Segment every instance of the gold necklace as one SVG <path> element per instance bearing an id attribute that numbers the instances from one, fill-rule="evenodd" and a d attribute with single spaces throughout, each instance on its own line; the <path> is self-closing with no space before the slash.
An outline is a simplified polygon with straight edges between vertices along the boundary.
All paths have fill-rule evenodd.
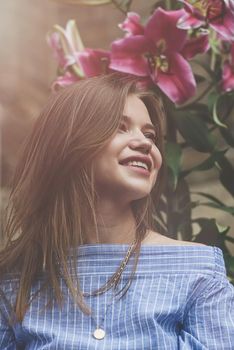
<path id="1" fill-rule="evenodd" d="M 126 266 L 129 260 L 133 250 L 135 247 L 137 243 L 137 238 L 135 238 L 133 242 L 131 244 L 124 259 L 116 272 L 102 287 L 90 293 L 85 293 L 84 291 L 83 295 L 84 297 L 91 296 L 98 296 L 104 293 L 113 287 L 116 288 L 118 284 L 121 277 L 122 273 Z M 93 337 L 96 339 L 100 340 L 104 338 L 106 334 L 105 330 L 95 321 L 92 315 L 91 316 L 92 318 L 96 324 L 96 328 L 93 333 Z M 104 321 L 107 311 L 108 307 L 112 304 L 113 301 L 115 296 L 119 294 L 119 292 L 112 296 L 111 301 L 107 306 L 105 312 L 103 320 Z M 125 287 L 123 288 L 126 289 L 125 293 L 129 289 Z"/>

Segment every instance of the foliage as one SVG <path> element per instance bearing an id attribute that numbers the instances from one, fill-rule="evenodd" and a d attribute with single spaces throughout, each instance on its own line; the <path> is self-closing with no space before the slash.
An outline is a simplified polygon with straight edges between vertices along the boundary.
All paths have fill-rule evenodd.
<path id="1" fill-rule="evenodd" d="M 194 172 L 216 171 L 221 185 L 233 196 L 234 192 L 234 168 L 228 156 L 234 149 L 234 133 L 232 128 L 234 109 L 234 4 L 232 0 L 204 0 L 156 1 L 147 20 L 143 24 L 139 15 L 131 11 L 132 1 L 127 0 L 117 1 L 59 0 L 67 3 L 93 5 L 114 4 L 125 16 L 125 20 L 118 26 L 125 32 L 124 37 L 112 42 L 110 51 L 96 50 L 85 48 L 74 21 L 69 21 L 65 29 L 57 25 L 47 38 L 58 64 L 58 76 L 52 86 L 53 90 L 84 78 L 113 71 L 125 72 L 138 76 L 144 85 L 155 91 L 161 90 L 163 94 L 167 113 L 166 140 L 166 160 L 168 168 L 168 180 L 155 220 L 161 231 L 175 238 L 179 235 L 186 240 L 191 240 L 219 246 L 223 251 L 229 277 L 234 282 L 234 259 L 226 246 L 227 242 L 234 243 L 234 239 L 228 233 L 230 228 L 221 226 L 212 218 L 201 217 L 193 219 L 193 210 L 199 206 L 208 207 L 223 211 L 234 217 L 234 207 L 228 206 L 213 194 L 202 192 L 192 193 L 188 181 L 188 176 Z M 204 154 L 203 161 L 198 164 L 186 169 L 183 163 L 183 156 L 188 148 L 199 154 Z M 194 234 L 194 223 L 200 228 L 198 234 Z"/>

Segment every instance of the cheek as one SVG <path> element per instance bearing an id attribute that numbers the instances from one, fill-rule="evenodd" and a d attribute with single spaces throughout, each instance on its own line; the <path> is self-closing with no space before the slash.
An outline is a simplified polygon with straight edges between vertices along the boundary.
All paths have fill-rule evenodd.
<path id="1" fill-rule="evenodd" d="M 110 180 L 113 176 L 113 169 L 115 168 L 116 158 L 112 156 L 109 152 L 105 150 L 93 163 L 94 180 L 96 184 L 99 184 Z"/>
<path id="2" fill-rule="evenodd" d="M 155 145 L 155 148 L 152 154 L 153 155 L 154 165 L 155 163 L 155 167 L 158 171 L 161 167 L 162 163 L 162 156 L 158 148 Z"/>
<path id="3" fill-rule="evenodd" d="M 100 157 L 95 163 L 94 161 L 93 167 L 94 173 L 94 177 L 99 180 L 99 179 L 107 173 L 108 167 L 108 162 L 106 158 L 104 157 Z"/>

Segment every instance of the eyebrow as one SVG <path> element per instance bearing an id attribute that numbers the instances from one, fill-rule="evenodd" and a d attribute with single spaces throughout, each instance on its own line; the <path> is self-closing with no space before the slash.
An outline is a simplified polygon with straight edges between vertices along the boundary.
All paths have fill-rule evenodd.
<path id="1" fill-rule="evenodd" d="M 153 124 L 149 123 L 145 123 L 147 124 L 144 124 L 143 128 L 151 129 L 152 130 L 157 134 L 157 126 L 156 128 Z M 123 120 L 129 122 L 131 121 L 131 118 L 129 116 L 125 115 L 123 115 Z"/>

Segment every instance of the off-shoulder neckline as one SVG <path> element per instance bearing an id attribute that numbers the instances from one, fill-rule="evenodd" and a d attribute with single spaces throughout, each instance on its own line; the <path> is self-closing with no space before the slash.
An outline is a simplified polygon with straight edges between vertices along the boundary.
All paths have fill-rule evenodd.
<path id="1" fill-rule="evenodd" d="M 151 254 L 158 253 L 156 254 L 165 253 L 173 253 L 177 254 L 184 253 L 188 251 L 201 253 L 205 251 L 209 254 L 213 255 L 215 253 L 219 255 L 223 256 L 223 252 L 220 248 L 216 246 L 197 244 L 198 245 L 188 244 L 181 245 L 173 244 L 142 244 L 140 249 L 141 253 L 147 254 Z M 79 255 L 94 254 L 99 254 L 97 253 L 104 254 L 121 254 L 126 252 L 130 245 L 129 244 L 111 243 L 112 244 L 106 243 L 96 243 L 92 244 L 90 243 L 88 244 L 80 245 L 76 248 L 72 248 L 70 252 L 75 250 Z"/>
<path id="2" fill-rule="evenodd" d="M 202 244 L 161 244 L 155 243 L 151 244 L 147 243 L 145 244 L 141 244 L 141 248 L 154 248 L 158 247 L 159 248 L 163 248 L 163 249 L 167 247 L 174 248 L 183 248 L 187 247 L 194 248 L 198 247 L 201 248 L 215 248 L 213 247 L 220 249 L 220 248 L 213 246 L 206 245 Z M 89 243 L 87 244 L 79 245 L 78 248 L 100 247 L 101 248 L 116 247 L 116 248 L 120 247 L 126 248 L 130 246 L 129 244 L 123 243 Z"/>

